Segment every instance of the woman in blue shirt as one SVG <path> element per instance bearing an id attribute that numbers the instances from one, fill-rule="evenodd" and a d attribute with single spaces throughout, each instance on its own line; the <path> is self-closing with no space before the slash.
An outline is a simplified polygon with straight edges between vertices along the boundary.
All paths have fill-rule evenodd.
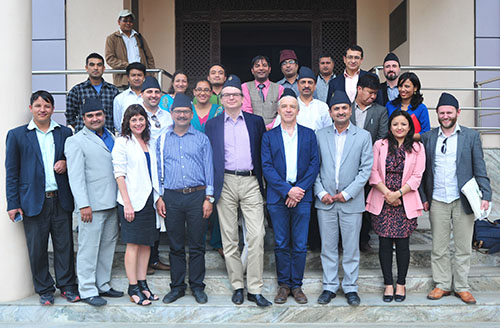
<path id="1" fill-rule="evenodd" d="M 399 77 L 398 86 L 399 96 L 395 99 L 387 103 L 386 106 L 388 110 L 388 117 L 396 110 L 406 111 L 411 117 L 415 127 L 415 133 L 413 137 L 416 141 L 420 141 L 420 135 L 430 130 L 430 124 L 428 111 L 427 107 L 423 104 L 423 95 L 420 93 L 421 85 L 417 75 L 411 72 L 406 72 Z"/>
<path id="2" fill-rule="evenodd" d="M 196 104 L 192 104 L 193 112 L 193 117 L 191 121 L 192 126 L 199 131 L 205 133 L 205 125 L 207 121 L 215 117 L 223 112 L 223 108 L 219 105 L 213 104 L 209 101 L 212 94 L 212 86 L 210 82 L 206 79 L 199 79 L 196 84 L 194 91 L 194 95 L 196 100 Z"/>
<path id="3" fill-rule="evenodd" d="M 186 93 L 188 86 L 188 78 L 186 74 L 181 70 L 177 70 L 173 75 L 171 84 L 169 89 L 166 95 L 162 96 L 160 100 L 159 107 L 164 110 L 170 112 L 170 108 L 177 93 Z"/>

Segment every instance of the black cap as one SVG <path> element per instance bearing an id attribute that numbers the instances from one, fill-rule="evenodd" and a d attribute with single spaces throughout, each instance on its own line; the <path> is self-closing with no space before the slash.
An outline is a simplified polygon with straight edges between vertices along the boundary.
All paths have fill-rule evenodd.
<path id="1" fill-rule="evenodd" d="M 223 88 L 228 87 L 234 87 L 239 89 L 242 90 L 241 83 L 241 81 L 239 77 L 235 75 L 231 74 L 224 83 Z"/>
<path id="2" fill-rule="evenodd" d="M 294 89 L 289 88 L 285 88 L 281 96 L 280 97 L 281 100 L 283 98 L 289 96 L 296 98 L 297 98 L 297 97 L 294 91 L 292 90 Z"/>
<path id="3" fill-rule="evenodd" d="M 438 103 L 436 107 L 436 109 L 440 107 L 441 106 L 445 106 L 447 105 L 455 107 L 457 109 L 459 109 L 459 103 L 457 99 L 452 95 L 448 93 L 444 92 L 443 92 L 440 97 Z"/>
<path id="4" fill-rule="evenodd" d="M 87 98 L 84 98 L 83 106 L 81 110 L 81 115 L 86 114 L 86 113 L 100 110 L 104 110 L 101 100 L 96 98 L 90 97 Z"/>
<path id="5" fill-rule="evenodd" d="M 316 78 L 313 72 L 309 67 L 303 66 L 299 69 L 298 80 L 305 78 L 309 78 L 315 80 Z"/>
<path id="6" fill-rule="evenodd" d="M 155 78 L 151 76 L 146 76 L 145 80 L 142 85 L 141 91 L 143 92 L 144 90 L 152 88 L 159 89 L 161 90 L 160 86 L 156 78 Z"/>
<path id="7" fill-rule="evenodd" d="M 399 59 L 397 55 L 391 52 L 392 53 L 388 53 L 384 59 L 384 63 L 388 61 L 394 61 L 398 62 L 399 66 L 400 64 L 400 63 Z"/>
<path id="8" fill-rule="evenodd" d="M 174 100 L 172 104 L 171 109 L 172 110 L 178 107 L 192 108 L 192 105 L 191 100 L 189 97 L 182 93 L 178 93 L 177 95 L 176 93 Z"/>
<path id="9" fill-rule="evenodd" d="M 334 95 L 330 100 L 328 105 L 331 107 L 334 105 L 339 104 L 347 104 L 351 105 L 351 102 L 347 95 L 344 91 L 336 90 L 338 91 L 335 91 Z"/>

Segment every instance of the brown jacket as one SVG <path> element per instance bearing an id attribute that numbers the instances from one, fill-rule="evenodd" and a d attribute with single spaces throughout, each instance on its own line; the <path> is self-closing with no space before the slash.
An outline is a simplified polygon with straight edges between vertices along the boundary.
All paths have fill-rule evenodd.
<path id="1" fill-rule="evenodd" d="M 115 69 L 124 69 L 129 65 L 128 60 L 126 47 L 119 30 L 107 36 L 105 48 L 105 58 L 108 65 Z M 134 34 L 136 38 L 142 63 L 148 68 L 155 68 L 154 58 L 144 37 L 142 37 L 143 43 L 143 47 L 141 47 L 141 42 L 138 34 Z M 119 87 L 128 85 L 128 80 L 126 74 L 113 74 L 113 84 Z"/>

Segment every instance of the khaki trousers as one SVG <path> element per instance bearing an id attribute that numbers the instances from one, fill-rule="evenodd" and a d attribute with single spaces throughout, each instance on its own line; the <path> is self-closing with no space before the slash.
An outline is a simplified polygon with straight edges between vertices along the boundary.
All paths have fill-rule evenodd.
<path id="1" fill-rule="evenodd" d="M 239 246 L 238 219 L 238 206 L 240 206 L 243 214 L 243 218 L 247 229 L 246 239 L 248 247 L 247 282 L 248 292 L 254 294 L 260 294 L 263 286 L 263 269 L 264 239 L 265 231 L 264 224 L 263 201 L 256 176 L 239 176 L 228 174 L 224 174 L 224 183 L 220 198 L 217 204 L 221 234 L 226 265 L 231 285 L 234 290 L 244 288 L 244 282 L 243 277 L 244 273 Z"/>
<path id="2" fill-rule="evenodd" d="M 468 215 L 464 212 L 460 199 L 448 204 L 443 202 L 432 200 L 430 208 L 430 218 L 432 234 L 432 243 L 431 264 L 433 279 L 436 287 L 450 292 L 453 285 L 455 292 L 469 291 L 468 277 L 470 266 L 470 259 L 472 252 L 472 242 L 474 223 L 474 217 L 472 214 Z M 450 236 L 452 231 L 455 248 L 453 259 L 450 253 Z"/>

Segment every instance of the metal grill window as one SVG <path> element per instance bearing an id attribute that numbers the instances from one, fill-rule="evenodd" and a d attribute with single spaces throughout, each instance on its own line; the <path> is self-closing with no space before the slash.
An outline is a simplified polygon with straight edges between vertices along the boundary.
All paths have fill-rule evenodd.
<path id="1" fill-rule="evenodd" d="M 329 53 L 334 57 L 335 65 L 334 71 L 337 75 L 342 73 L 345 68 L 343 61 L 343 57 L 345 49 L 349 46 L 349 21 L 336 21 L 334 22 L 323 22 L 322 25 L 322 43 L 321 41 L 322 52 Z"/>
<path id="2" fill-rule="evenodd" d="M 200 78 L 205 77 L 210 65 L 210 27 L 209 23 L 184 23 L 183 28 L 183 68 L 190 80 L 190 85 Z"/>

